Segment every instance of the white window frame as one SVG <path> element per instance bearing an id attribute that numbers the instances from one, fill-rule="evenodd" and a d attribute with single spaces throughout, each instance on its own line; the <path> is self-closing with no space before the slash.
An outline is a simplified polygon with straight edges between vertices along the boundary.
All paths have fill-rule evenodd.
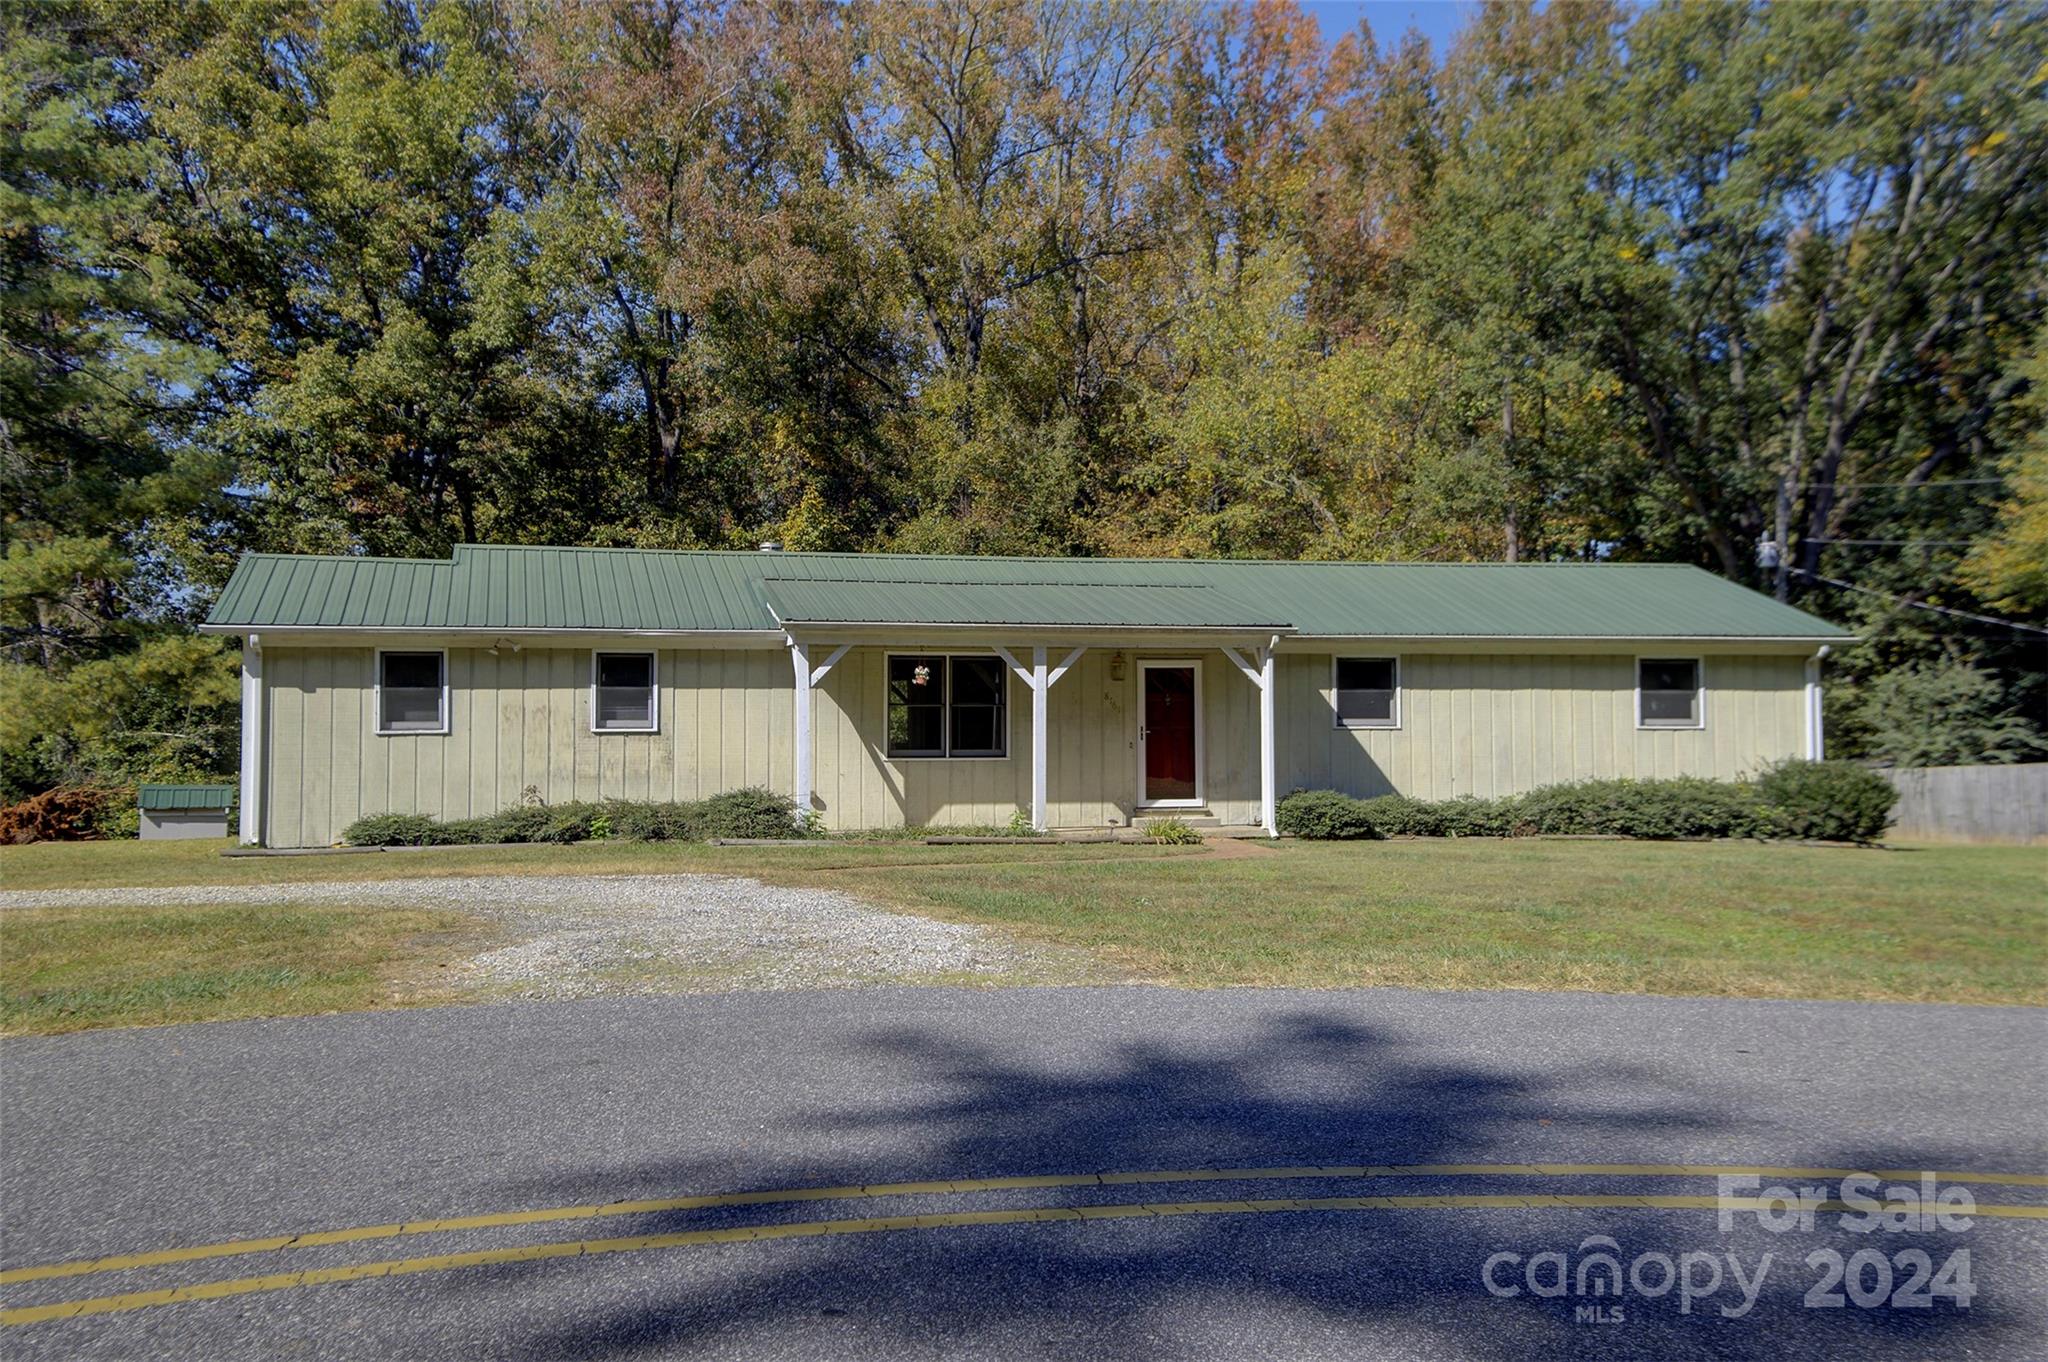
<path id="1" fill-rule="evenodd" d="M 1014 706 L 1012 696 L 1010 670 L 996 653 L 971 650 L 905 650 L 885 651 L 881 695 L 880 749 L 884 760 L 891 763 L 940 761 L 957 762 L 1006 762 L 1012 760 Z M 947 667 L 945 702 L 942 706 L 942 742 L 946 750 L 939 753 L 894 754 L 889 751 L 890 666 L 895 657 L 918 658 L 943 658 Z M 1003 752 L 999 754 L 954 755 L 951 751 L 952 729 L 952 691 L 950 670 L 953 659 L 961 657 L 995 661 L 1002 676 L 1003 715 L 1002 730 Z"/>
<path id="2" fill-rule="evenodd" d="M 658 733 L 660 729 L 660 713 L 659 651 L 652 649 L 620 648 L 592 648 L 590 658 L 590 678 L 588 708 L 588 721 L 591 732 L 596 735 Z M 646 656 L 650 662 L 650 723 L 643 725 L 600 726 L 599 722 L 598 689 L 598 660 L 600 656 Z"/>
<path id="3" fill-rule="evenodd" d="M 1399 730 L 1402 726 L 1402 702 L 1404 657 L 1399 654 L 1344 653 L 1331 655 L 1329 700 L 1335 729 L 1347 731 L 1362 730 Z M 1342 660 L 1365 661 L 1391 661 L 1394 669 L 1391 718 L 1387 720 L 1346 719 L 1341 715 L 1338 697 L 1338 665 Z"/>
<path id="4" fill-rule="evenodd" d="M 1637 654 L 1633 660 L 1635 725 L 1640 732 L 1691 732 L 1704 730 L 1707 726 L 1708 682 L 1705 656 L 1675 653 Z M 1693 723 L 1676 723 L 1665 721 L 1646 723 L 1643 716 L 1642 703 L 1641 667 L 1647 661 L 1670 662 L 1692 662 L 1696 669 L 1697 689 L 1696 717 Z"/>
<path id="5" fill-rule="evenodd" d="M 410 737 L 447 735 L 450 731 L 452 710 L 451 697 L 452 671 L 448 648 L 376 648 L 373 664 L 373 723 L 376 736 Z M 438 654 L 441 662 L 440 724 L 432 729 L 386 729 L 381 698 L 382 692 L 383 660 L 387 654 L 404 655 Z"/>

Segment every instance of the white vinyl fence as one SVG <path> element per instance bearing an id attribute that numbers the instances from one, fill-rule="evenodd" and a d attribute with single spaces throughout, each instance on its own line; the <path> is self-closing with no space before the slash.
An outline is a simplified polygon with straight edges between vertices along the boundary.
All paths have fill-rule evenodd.
<path id="1" fill-rule="evenodd" d="M 2048 842 L 2048 763 L 1955 766 L 1881 771 L 1901 791 L 1888 837 L 1903 839 L 1968 840 L 2015 842 Z"/>

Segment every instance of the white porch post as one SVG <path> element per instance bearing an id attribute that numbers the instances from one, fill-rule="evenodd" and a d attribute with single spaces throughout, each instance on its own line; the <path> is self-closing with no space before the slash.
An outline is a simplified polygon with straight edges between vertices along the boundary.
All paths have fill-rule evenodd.
<path id="1" fill-rule="evenodd" d="M 1277 836 L 1276 785 L 1276 728 L 1277 676 L 1275 656 L 1279 639 L 1276 634 L 1263 647 L 1247 650 L 1250 656 L 1229 645 L 1220 649 L 1260 693 L 1260 822 L 1268 836 Z"/>
<path id="2" fill-rule="evenodd" d="M 812 707 L 812 676 L 807 645 L 791 637 L 787 640 L 790 648 L 794 675 L 794 785 L 792 796 L 797 818 L 802 819 L 811 811 L 813 792 L 813 751 L 811 733 Z"/>
<path id="3" fill-rule="evenodd" d="M 785 633 L 786 644 L 790 648 L 795 682 L 794 741 L 795 782 L 792 797 L 798 820 L 813 812 L 814 778 L 814 748 L 812 737 L 813 689 L 850 650 L 852 643 L 842 643 L 833 650 L 821 664 L 812 667 L 808 645 Z"/>
<path id="4" fill-rule="evenodd" d="M 239 840 L 244 845 L 261 845 L 263 837 L 263 779 L 264 689 L 259 635 L 249 634 L 245 639 L 242 651 Z"/>
<path id="5" fill-rule="evenodd" d="M 1032 828 L 1041 832 L 1048 830 L 1047 798 L 1048 780 L 1047 736 L 1049 691 L 1085 652 L 1085 647 L 1076 647 L 1055 667 L 1048 669 L 1048 647 L 1042 644 L 1032 646 L 1032 666 L 1025 668 L 1007 648 L 998 645 L 993 649 L 1032 692 L 1032 798 L 1030 814 Z"/>
<path id="6" fill-rule="evenodd" d="M 1032 688 L 1032 789 L 1031 826 L 1038 831 L 1046 831 L 1047 821 L 1047 649 L 1043 644 L 1033 646 Z"/>
<path id="7" fill-rule="evenodd" d="M 1276 717 L 1277 693 L 1275 651 L 1276 639 L 1263 649 L 1261 660 L 1261 822 L 1268 836 L 1277 836 L 1276 791 Z"/>

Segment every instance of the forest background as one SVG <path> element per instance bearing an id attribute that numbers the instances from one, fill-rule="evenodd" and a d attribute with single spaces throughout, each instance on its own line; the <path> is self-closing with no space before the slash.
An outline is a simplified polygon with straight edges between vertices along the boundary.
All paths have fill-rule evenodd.
<path id="1" fill-rule="evenodd" d="M 1332 40 L 1288 0 L 1198 8 L 1115 0 L 804 3 L 0 0 L 0 804 L 61 785 L 218 776 L 236 769 L 236 654 L 193 630 L 242 550 L 442 556 L 457 542 L 1055 554 L 1450 560 L 1688 561 L 1854 628 L 1863 639 L 1829 661 L 1830 753 L 1913 765 L 2040 758 L 2048 613 L 2048 13 L 2039 4 L 1478 5 L 1446 48 L 1363 27 Z"/>

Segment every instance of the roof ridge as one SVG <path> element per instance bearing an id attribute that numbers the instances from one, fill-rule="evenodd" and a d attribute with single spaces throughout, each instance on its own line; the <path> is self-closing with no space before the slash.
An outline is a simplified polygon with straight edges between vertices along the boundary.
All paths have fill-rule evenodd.
<path id="1" fill-rule="evenodd" d="M 238 555 L 237 561 L 253 558 L 329 561 L 355 563 L 407 563 L 430 566 L 453 566 L 453 558 L 437 558 L 341 553 L 315 553 L 250 550 Z"/>
<path id="2" fill-rule="evenodd" d="M 1621 567 L 1702 570 L 1696 563 L 1630 560 L 1536 560 L 1509 562 L 1494 560 L 1399 560 L 1061 555 L 956 554 L 878 550 L 773 550 L 713 548 L 678 549 L 631 546 L 489 544 L 462 544 L 452 546 L 455 554 L 467 550 L 618 554 L 655 554 L 671 556 L 727 557 L 768 562 L 780 558 L 824 558 L 858 560 L 895 559 L 919 561 L 1130 564 L 1335 567 L 1461 567 L 1528 568 Z M 384 559 L 388 561 L 447 563 L 453 559 Z M 351 557 L 347 555 L 264 555 L 299 557 Z"/>
<path id="3" fill-rule="evenodd" d="M 876 578 L 769 576 L 758 579 L 763 584 L 821 584 L 875 586 L 949 586 L 1052 587 L 1109 587 L 1148 590 L 1194 590 L 1209 591 L 1217 588 L 1205 582 L 1136 582 L 1010 580 L 998 582 L 965 580 L 957 581 L 938 578 Z"/>

